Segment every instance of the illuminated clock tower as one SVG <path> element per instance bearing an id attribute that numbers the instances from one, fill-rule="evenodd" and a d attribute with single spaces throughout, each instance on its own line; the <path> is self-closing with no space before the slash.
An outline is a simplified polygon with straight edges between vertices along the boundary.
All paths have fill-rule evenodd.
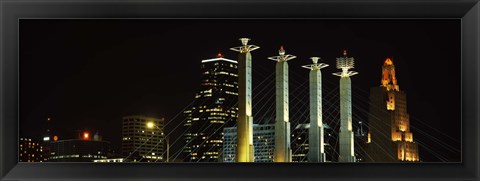
<path id="1" fill-rule="evenodd" d="M 380 86 L 371 88 L 370 93 L 370 104 L 369 125 L 371 136 L 366 160 L 372 162 L 384 162 L 407 161 L 419 161 L 418 150 L 418 145 L 413 140 L 413 135 L 410 129 L 410 122 L 409 115 L 407 112 L 406 94 L 402 91 L 399 88 L 395 74 L 395 68 L 393 62 L 390 58 L 387 58 L 382 67 L 382 78 Z"/>

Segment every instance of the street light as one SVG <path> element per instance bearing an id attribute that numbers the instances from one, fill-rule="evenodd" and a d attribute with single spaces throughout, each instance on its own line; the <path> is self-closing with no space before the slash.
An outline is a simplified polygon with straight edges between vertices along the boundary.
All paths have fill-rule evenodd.
<path id="1" fill-rule="evenodd" d="M 153 129 L 155 125 L 153 122 L 147 122 L 146 126 L 148 127 L 146 128 Z"/>

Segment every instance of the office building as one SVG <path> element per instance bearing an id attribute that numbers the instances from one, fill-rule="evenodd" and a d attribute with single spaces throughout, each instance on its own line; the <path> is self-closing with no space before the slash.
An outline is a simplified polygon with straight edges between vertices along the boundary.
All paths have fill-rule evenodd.
<path id="1" fill-rule="evenodd" d="M 102 141 L 98 136 L 99 135 L 91 137 L 89 132 L 84 132 L 81 134 L 81 138 L 76 139 L 58 140 L 50 142 L 50 155 L 48 162 L 92 162 L 97 159 L 106 159 L 108 154 L 111 150 L 110 146 L 110 142 L 106 141 Z"/>
<path id="2" fill-rule="evenodd" d="M 292 144 L 291 149 L 292 147 L 292 162 L 309 162 L 308 158 L 308 154 L 310 150 L 309 145 L 309 130 L 311 125 L 309 124 L 298 124 L 293 130 L 291 136 Z"/>
<path id="3" fill-rule="evenodd" d="M 37 141 L 33 140 L 29 138 L 20 138 L 19 143 L 19 162 L 44 162 L 43 153 L 43 146 Z"/>
<path id="4" fill-rule="evenodd" d="M 310 160 L 309 156 L 311 151 L 310 140 L 310 131 L 311 123 L 304 123 L 302 124 L 298 124 L 292 131 L 291 139 L 292 141 L 292 162 L 318 162 L 318 160 Z M 325 160 L 322 162 L 334 162 L 338 161 L 338 157 L 336 145 L 336 140 L 338 136 L 330 126 L 324 123 L 323 122 L 322 129 L 323 127 L 324 136 L 323 140 Z"/>
<path id="5" fill-rule="evenodd" d="M 195 101 L 190 109 L 185 111 L 186 121 L 184 125 L 186 130 L 184 136 L 185 146 L 183 151 L 185 162 L 217 162 L 221 161 L 220 152 L 223 146 L 223 128 L 235 125 L 237 118 L 237 114 L 238 108 L 236 104 L 238 99 L 238 69 L 237 61 L 224 58 L 222 54 L 219 53 L 216 58 L 201 61 L 202 79 L 200 87 L 195 97 Z"/>
<path id="6" fill-rule="evenodd" d="M 165 149 L 166 145 L 164 130 L 165 118 L 159 118 L 149 117 L 141 115 L 123 116 L 122 135 L 122 139 L 121 152 L 125 159 L 125 161 L 140 162 L 165 162 L 167 154 Z"/>
<path id="7" fill-rule="evenodd" d="M 273 162 L 274 151 L 275 128 L 274 124 L 253 124 L 253 133 L 254 149 L 255 147 L 254 154 L 254 158 L 255 162 Z M 236 162 L 237 135 L 237 127 L 228 127 L 224 129 L 224 142 L 222 154 L 223 156 L 223 162 Z"/>

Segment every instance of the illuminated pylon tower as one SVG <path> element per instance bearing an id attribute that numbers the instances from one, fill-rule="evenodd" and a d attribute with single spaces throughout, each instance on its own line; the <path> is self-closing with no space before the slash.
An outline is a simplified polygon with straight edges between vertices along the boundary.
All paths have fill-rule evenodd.
<path id="1" fill-rule="evenodd" d="M 285 54 L 285 50 L 281 46 L 280 48 L 278 56 L 268 57 L 268 59 L 276 61 L 276 112 L 275 135 L 275 143 L 274 158 L 274 162 L 291 162 L 292 154 L 291 146 L 290 141 L 290 134 L 289 111 L 289 100 L 288 77 L 288 65 L 287 61 L 296 58 L 296 56 Z"/>
<path id="2" fill-rule="evenodd" d="M 253 127 L 252 104 L 252 58 L 250 52 L 261 47 L 253 45 L 248 45 L 249 38 L 240 38 L 241 43 L 242 41 L 242 46 L 231 48 L 231 50 L 239 52 L 238 61 L 238 105 L 237 138 L 236 161 L 239 162 L 254 162 L 253 132 Z"/>
<path id="3" fill-rule="evenodd" d="M 319 57 L 311 57 L 313 64 L 302 66 L 303 67 L 311 70 L 309 74 L 309 84 L 310 106 L 310 124 L 308 141 L 309 149 L 308 154 L 308 158 L 309 162 L 325 162 L 326 159 L 324 149 L 324 134 L 322 116 L 322 88 L 321 73 L 320 69 L 330 66 L 323 63 L 318 63 Z"/>
<path id="4" fill-rule="evenodd" d="M 355 162 L 354 149 L 354 135 L 352 129 L 352 108 L 351 87 L 351 83 L 350 76 L 358 74 L 358 72 L 350 71 L 348 70 L 354 67 L 354 57 L 347 57 L 347 53 L 344 49 L 343 57 L 337 58 L 336 63 L 337 68 L 342 70 L 342 72 L 334 73 L 332 74 L 340 77 L 340 124 L 339 143 L 340 141 L 339 150 L 339 162 Z"/>

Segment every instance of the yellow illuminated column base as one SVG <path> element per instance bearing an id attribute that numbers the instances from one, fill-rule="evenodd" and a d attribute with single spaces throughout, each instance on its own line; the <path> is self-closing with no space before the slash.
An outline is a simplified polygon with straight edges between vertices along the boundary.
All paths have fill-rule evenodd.
<path id="1" fill-rule="evenodd" d="M 240 129 L 241 126 L 238 127 L 237 130 L 243 130 L 243 132 L 241 133 L 237 133 L 237 139 L 238 139 L 237 145 L 236 156 L 236 162 L 254 162 L 254 156 L 253 135 L 253 118 L 254 117 L 250 116 L 245 117 L 247 118 L 244 124 L 245 124 L 246 128 L 244 129 Z M 242 135 L 244 136 L 240 137 L 238 135 Z"/>

